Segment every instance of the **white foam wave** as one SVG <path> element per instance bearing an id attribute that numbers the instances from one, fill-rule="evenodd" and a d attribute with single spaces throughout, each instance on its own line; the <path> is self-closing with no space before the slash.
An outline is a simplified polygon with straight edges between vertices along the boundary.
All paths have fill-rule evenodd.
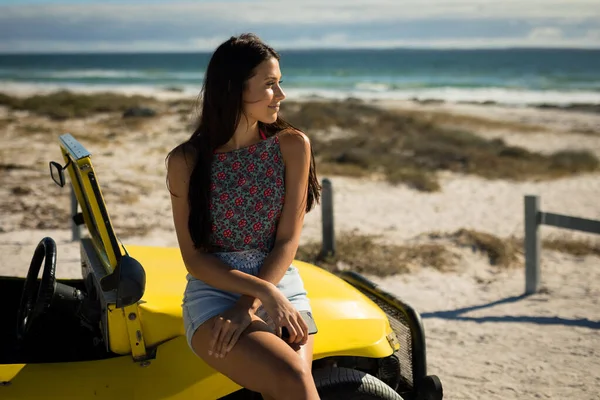
<path id="1" fill-rule="evenodd" d="M 37 71 L 33 73 L 34 76 L 43 77 L 63 79 L 87 79 L 91 78 L 110 79 L 133 78 L 143 78 L 147 75 L 142 71 L 130 70 L 116 70 L 94 69 L 87 69 L 83 70 L 74 70 L 52 71 Z"/>
<path id="2" fill-rule="evenodd" d="M 523 106 L 546 104 L 552 105 L 587 104 L 600 104 L 600 92 L 590 91 L 540 91 L 499 88 L 422 88 L 378 91 L 370 90 L 341 90 L 302 88 L 291 88 L 285 89 L 288 100 L 301 99 L 306 99 L 315 97 L 327 99 L 345 99 L 349 97 L 353 97 L 365 100 L 437 100 L 449 102 L 494 102 L 500 104 Z M 125 85 L 113 84 L 91 85 L 87 84 L 29 83 L 19 83 L 0 80 L 0 91 L 26 96 L 38 93 L 46 93 L 58 90 L 69 90 L 80 93 L 94 93 L 110 91 L 126 94 L 136 94 L 166 98 L 195 98 L 199 95 L 200 85 L 178 85 L 179 91 L 170 90 L 167 85 Z"/>
<path id="3" fill-rule="evenodd" d="M 95 79 L 101 80 L 120 79 L 154 80 L 154 79 L 171 80 L 184 80 L 191 81 L 203 79 L 204 71 L 179 71 L 175 72 L 171 71 L 153 70 L 123 70 L 101 69 L 83 69 L 61 70 L 29 70 L 25 73 L 10 69 L 0 69 L 0 75 L 5 77 L 18 76 L 26 74 L 27 78 L 32 79 L 58 79 L 62 80 Z"/>
<path id="4" fill-rule="evenodd" d="M 355 85 L 356 90 L 363 92 L 370 92 L 383 93 L 389 91 L 390 91 L 391 87 L 390 85 L 383 83 L 376 83 L 360 82 Z"/>
<path id="5" fill-rule="evenodd" d="M 594 104 L 600 104 L 600 92 L 594 91 L 567 91 L 545 90 L 523 90 L 500 88 L 454 88 L 450 87 L 438 88 L 424 88 L 389 90 L 374 90 L 370 86 L 367 90 L 353 90 L 349 91 L 335 90 L 315 90 L 308 88 L 290 89 L 286 91 L 289 97 L 299 97 L 303 98 L 314 97 L 320 97 L 330 99 L 344 99 L 350 97 L 354 97 L 366 100 L 408 100 L 412 99 L 423 100 L 436 100 L 450 102 L 493 102 L 501 104 L 521 106 L 545 104 L 564 105 L 579 103 Z"/>

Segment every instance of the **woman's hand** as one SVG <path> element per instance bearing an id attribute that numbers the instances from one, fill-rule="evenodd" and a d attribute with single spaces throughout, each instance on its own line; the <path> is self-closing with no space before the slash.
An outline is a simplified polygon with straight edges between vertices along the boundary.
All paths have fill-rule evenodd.
<path id="1" fill-rule="evenodd" d="M 275 333 L 282 338 L 282 330 L 285 326 L 289 334 L 288 343 L 305 344 L 308 339 L 308 327 L 301 315 L 291 303 L 275 285 L 268 289 L 260 299 L 263 307 L 275 325 Z"/>
<path id="2" fill-rule="evenodd" d="M 212 332 L 212 336 L 208 351 L 209 356 L 213 356 L 217 358 L 224 358 L 227 354 L 234 346 L 245 329 L 249 326 L 252 321 L 252 312 L 251 308 L 241 302 L 239 302 L 214 319 Z"/>

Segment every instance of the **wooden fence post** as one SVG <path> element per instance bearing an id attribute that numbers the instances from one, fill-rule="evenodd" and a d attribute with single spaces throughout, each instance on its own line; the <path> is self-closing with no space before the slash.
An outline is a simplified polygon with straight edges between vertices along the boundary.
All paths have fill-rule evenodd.
<path id="1" fill-rule="evenodd" d="M 539 287 L 540 275 L 540 240 L 538 234 L 540 218 L 540 200 L 538 196 L 525 196 L 524 207 L 525 205 L 525 238 L 524 242 L 525 258 L 525 275 L 526 281 L 525 294 L 531 294 L 536 293 Z"/>
<path id="2" fill-rule="evenodd" d="M 334 227 L 333 204 L 333 190 L 331 181 L 325 177 L 322 182 L 322 195 L 321 199 L 322 211 L 322 249 L 319 258 L 323 258 L 329 256 L 333 256 L 335 253 L 335 240 Z"/>

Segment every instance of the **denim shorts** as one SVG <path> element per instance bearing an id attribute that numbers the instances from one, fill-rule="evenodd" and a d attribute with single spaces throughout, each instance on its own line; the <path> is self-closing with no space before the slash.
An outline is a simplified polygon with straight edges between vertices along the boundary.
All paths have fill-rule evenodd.
<path id="1" fill-rule="evenodd" d="M 187 282 L 182 305 L 185 332 L 188 344 L 191 349 L 191 340 L 198 327 L 211 318 L 222 313 L 233 306 L 241 295 L 237 293 L 230 292 L 215 288 L 187 274 Z M 302 279 L 296 267 L 290 264 L 282 280 L 277 284 L 277 288 L 288 298 L 293 306 L 299 311 L 312 311 Z M 267 254 L 257 250 L 246 250 L 248 251 L 212 253 L 232 268 L 257 276 Z M 270 319 L 262 307 L 255 313 L 270 325 Z"/>

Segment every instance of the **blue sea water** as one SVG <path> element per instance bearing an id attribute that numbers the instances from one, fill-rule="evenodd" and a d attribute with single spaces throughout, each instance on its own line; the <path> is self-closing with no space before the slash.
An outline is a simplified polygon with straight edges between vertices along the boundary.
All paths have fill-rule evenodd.
<path id="1" fill-rule="evenodd" d="M 600 104 L 600 50 L 532 49 L 472 50 L 424 50 L 399 49 L 395 50 L 328 50 L 282 51 L 281 65 L 287 98 L 314 96 L 333 98 L 357 97 L 367 99 L 433 99 L 449 101 L 486 101 L 510 104 L 562 104 L 585 103 Z M 178 90 L 185 94 L 197 95 L 201 87 L 203 75 L 211 54 L 205 53 L 118 54 L 58 54 L 0 55 L 0 91 L 23 88 L 95 90 L 151 91 Z"/>

